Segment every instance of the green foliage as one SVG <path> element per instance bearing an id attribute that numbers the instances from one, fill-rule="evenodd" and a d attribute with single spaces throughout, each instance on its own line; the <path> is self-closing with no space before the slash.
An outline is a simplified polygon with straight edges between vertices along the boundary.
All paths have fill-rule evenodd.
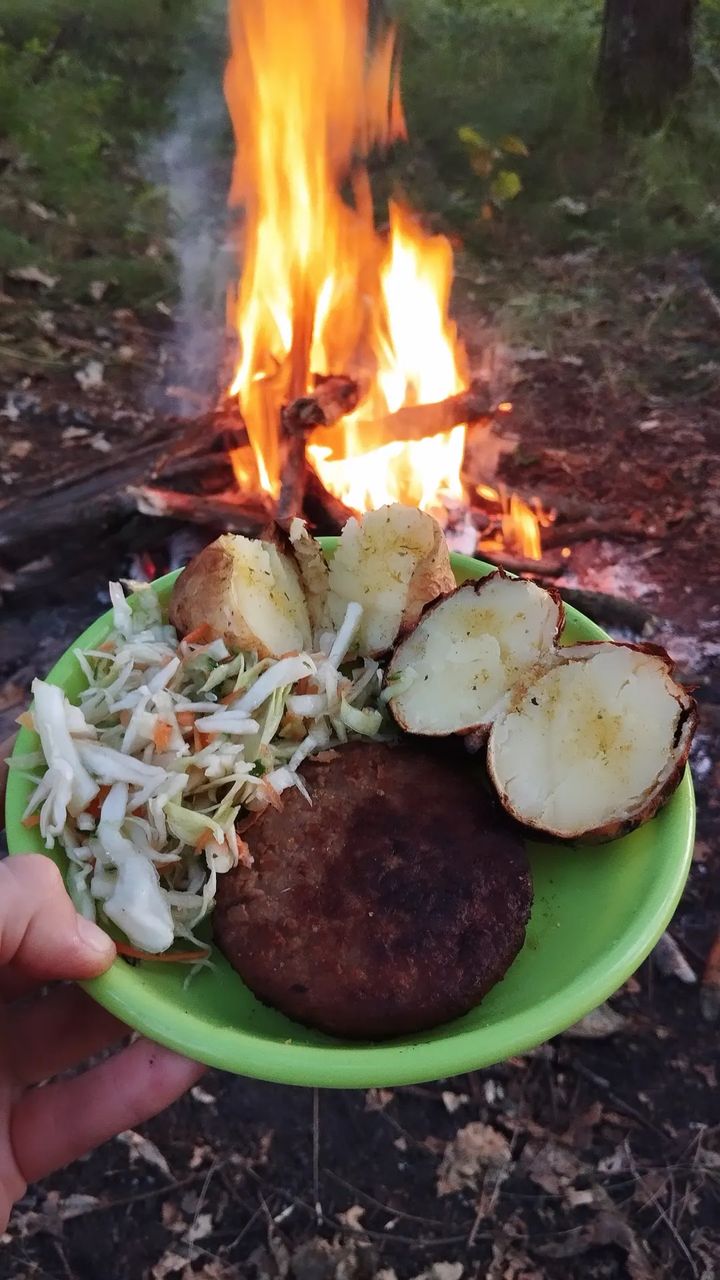
<path id="1" fill-rule="evenodd" d="M 0 154 L 9 160 L 3 178 L 0 214 L 4 229 L 0 239 L 0 265 L 20 260 L 54 265 L 72 293 L 75 279 L 103 278 L 103 263 L 127 256 L 130 269 L 120 272 L 122 297 L 137 299 L 145 287 L 150 295 L 167 286 L 169 273 L 141 258 L 164 235 L 165 215 L 162 197 L 143 180 L 136 165 L 143 138 L 162 126 L 170 89 L 185 53 L 182 38 L 196 0 L 5 0 L 0 13 Z M 27 214 L 34 204 L 46 213 Z"/>
<path id="2" fill-rule="evenodd" d="M 472 126 L 464 125 L 458 129 L 458 137 L 466 148 L 471 170 L 477 176 L 486 180 L 486 193 L 480 209 L 480 216 L 486 221 L 492 219 L 494 209 L 501 209 L 507 202 L 516 198 L 522 190 L 523 185 L 520 176 L 516 171 L 498 167 L 506 155 L 526 157 L 530 154 L 524 143 L 516 135 L 505 135 L 495 143 L 490 142 Z"/>
<path id="3" fill-rule="evenodd" d="M 403 9 L 406 26 L 404 78 L 406 108 L 414 152 L 415 189 L 410 193 L 421 206 L 439 208 L 470 244 L 495 253 L 524 241 L 539 252 L 598 246 L 648 255 L 678 250 L 701 254 L 720 270 L 720 2 L 707 0 L 699 7 L 694 84 L 688 99 L 661 131 L 651 135 L 610 138 L 603 132 L 594 84 L 602 5 L 600 0 L 404 0 Z M 497 177 L 498 202 L 492 201 L 496 217 L 481 216 L 499 168 L 522 179 L 522 195 L 508 199 L 516 180 Z M 500 166 L 492 148 L 502 148 L 514 161 Z"/>

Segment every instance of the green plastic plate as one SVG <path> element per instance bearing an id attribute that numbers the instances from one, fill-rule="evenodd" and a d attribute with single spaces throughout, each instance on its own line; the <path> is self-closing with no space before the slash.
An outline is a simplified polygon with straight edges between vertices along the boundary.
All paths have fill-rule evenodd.
<path id="1" fill-rule="evenodd" d="M 104 976 L 85 984 L 92 997 L 132 1027 L 160 1042 L 209 1065 L 261 1079 L 315 1087 L 380 1087 L 437 1079 L 492 1064 L 529 1049 L 567 1028 L 617 990 L 648 954 L 670 921 L 685 884 L 692 857 L 695 809 L 691 779 L 688 771 L 666 807 L 650 822 L 623 839 L 601 847 L 566 847 L 529 843 L 535 898 L 525 945 L 503 981 L 470 1014 L 434 1030 L 384 1043 L 364 1044 L 335 1040 L 305 1028 L 259 1003 L 218 953 L 215 972 L 203 972 L 184 989 L 185 967 L 163 964 L 131 966 L 119 959 Z M 46 852 L 37 829 L 25 830 L 20 821 L 30 793 L 30 784 L 11 772 L 7 795 L 7 836 L 10 853 Z M 98 619 L 60 659 L 47 678 L 76 699 L 84 679 L 73 649 L 97 647 L 112 628 L 110 612 Z M 568 606 L 566 641 L 604 637 L 599 628 Z M 456 554 L 452 562 L 458 582 L 486 575 L 492 567 Z M 37 735 L 22 729 L 14 752 L 24 753 L 38 749 Z M 175 573 L 154 583 L 160 597 L 167 599 Z M 50 854 L 64 871 L 67 861 L 59 850 Z M 323 544 L 331 552 L 337 540 L 328 538 Z"/>

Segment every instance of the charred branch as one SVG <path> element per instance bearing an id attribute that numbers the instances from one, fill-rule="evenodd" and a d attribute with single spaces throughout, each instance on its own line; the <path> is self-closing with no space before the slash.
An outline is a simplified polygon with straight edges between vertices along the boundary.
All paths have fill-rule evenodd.
<path id="1" fill-rule="evenodd" d="M 491 423 L 495 411 L 486 381 L 473 381 L 467 390 L 439 402 L 404 408 L 362 425 L 367 439 L 378 442 L 373 447 L 389 442 L 411 442 L 446 433 L 456 427 L 465 424 Z M 332 441 L 328 460 L 341 460 L 346 457 L 340 441 Z M 333 425 L 329 422 L 320 425 Z M 323 443 L 321 436 L 318 442 Z"/>
<path id="2" fill-rule="evenodd" d="M 306 478 L 304 510 L 310 524 L 321 534 L 339 534 L 349 518 L 357 514 L 354 510 L 348 507 L 326 489 L 313 467 L 308 463 L 306 471 Z"/>
<path id="3" fill-rule="evenodd" d="M 277 520 L 284 521 L 300 514 L 302 510 L 308 475 L 306 456 L 306 438 L 316 426 L 328 427 L 333 425 L 356 407 L 359 399 L 359 389 L 356 381 L 343 375 L 338 376 L 318 377 L 313 396 L 300 396 L 283 408 L 281 417 L 282 447 L 281 487 L 277 509 Z M 315 492 L 321 484 L 316 475 Z"/>
<path id="4" fill-rule="evenodd" d="M 225 531 L 249 535 L 258 533 L 265 527 L 272 516 L 270 506 L 262 495 L 240 498 L 235 491 L 207 496 L 184 493 L 152 486 L 140 485 L 127 488 L 127 500 L 142 514 L 147 516 L 187 521 L 192 523 L 221 528 Z"/>

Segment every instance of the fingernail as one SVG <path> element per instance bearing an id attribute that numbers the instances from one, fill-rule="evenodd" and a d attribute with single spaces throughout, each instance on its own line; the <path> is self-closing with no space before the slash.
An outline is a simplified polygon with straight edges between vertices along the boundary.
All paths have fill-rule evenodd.
<path id="1" fill-rule="evenodd" d="M 77 920 L 77 932 L 84 946 L 98 953 L 109 954 L 114 946 L 110 937 L 96 923 L 79 914 Z"/>

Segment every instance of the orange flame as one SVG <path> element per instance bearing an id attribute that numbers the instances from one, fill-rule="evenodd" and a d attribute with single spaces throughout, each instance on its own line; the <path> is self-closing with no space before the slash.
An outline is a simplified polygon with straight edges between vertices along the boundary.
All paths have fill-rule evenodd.
<path id="1" fill-rule="evenodd" d="M 242 279 L 229 300 L 230 320 L 238 333 L 240 355 L 229 393 L 239 397 L 262 490 L 276 496 L 280 485 L 280 410 L 283 403 L 310 390 L 313 374 L 348 373 L 358 377 L 364 393 L 359 408 L 332 431 L 318 431 L 307 452 L 327 488 L 357 510 L 397 500 L 434 508 L 443 496 L 462 498 L 461 472 L 466 428 L 420 441 L 389 442 L 376 423 L 402 407 L 443 400 L 465 386 L 465 357 L 448 314 L 453 255 L 447 238 L 427 235 L 407 211 L 392 203 L 387 237 L 375 229 L 369 179 L 363 156 L 405 135 L 394 29 L 385 30 L 368 51 L 367 0 L 229 0 L 230 57 L 225 76 L 225 91 L 237 144 L 229 204 L 242 209 Z M 249 483 L 248 455 L 235 458 L 237 484 Z"/>

